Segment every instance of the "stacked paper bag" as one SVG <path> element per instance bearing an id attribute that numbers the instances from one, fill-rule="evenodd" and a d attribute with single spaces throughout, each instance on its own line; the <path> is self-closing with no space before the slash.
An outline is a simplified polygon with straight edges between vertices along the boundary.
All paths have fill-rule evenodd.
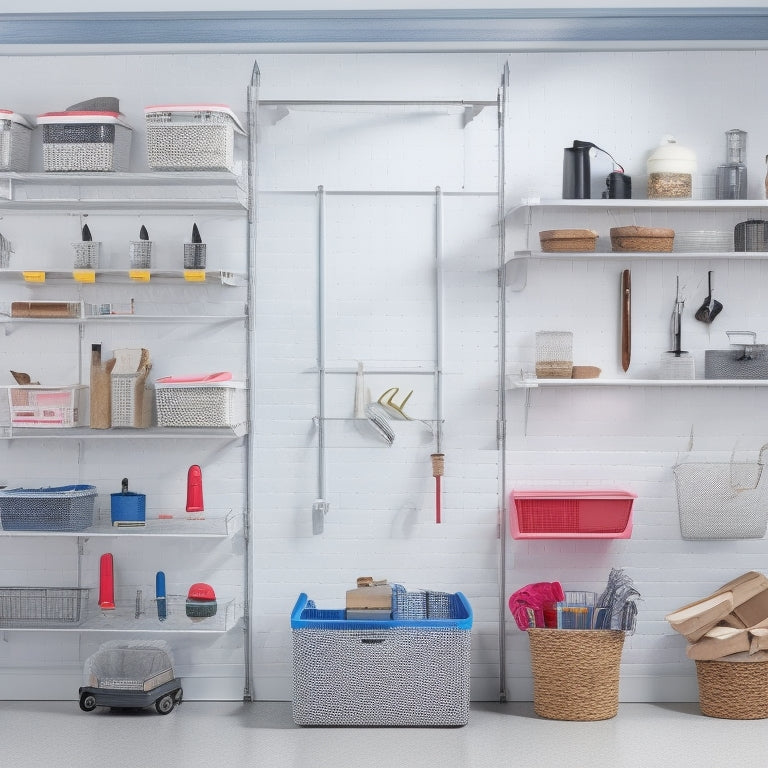
<path id="1" fill-rule="evenodd" d="M 738 660 L 740 655 L 753 661 L 768 660 L 768 578 L 761 573 L 750 571 L 724 585 L 707 597 L 689 604 L 666 616 L 670 626 L 688 639 L 686 653 L 689 658 L 699 661 L 708 661 L 731 657 L 727 660 Z"/>

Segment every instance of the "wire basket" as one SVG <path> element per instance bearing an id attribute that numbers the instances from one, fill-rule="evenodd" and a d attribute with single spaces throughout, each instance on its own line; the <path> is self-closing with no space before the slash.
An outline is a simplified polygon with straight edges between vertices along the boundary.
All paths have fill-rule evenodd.
<path id="1" fill-rule="evenodd" d="M 147 162 L 150 167 L 159 170 L 181 170 L 234 171 L 234 149 L 235 133 L 244 133 L 233 113 L 227 108 L 220 105 L 201 105 L 196 108 L 178 105 L 164 107 L 149 107 L 145 109 L 147 152 Z"/>
<path id="2" fill-rule="evenodd" d="M 8 387 L 8 393 L 11 425 L 15 427 L 36 428 L 71 428 L 79 425 L 82 411 L 80 405 L 80 399 L 87 387 L 83 385 L 76 385 L 57 387 L 42 387 L 38 385 L 19 385 Z"/>
<path id="3" fill-rule="evenodd" d="M 79 484 L 65 486 L 34 489 L 17 488 L 0 491 L 0 521 L 4 530 L 29 531 L 81 531 L 93 524 L 94 505 L 97 492 L 95 486 Z"/>
<path id="4" fill-rule="evenodd" d="M 0 171 L 24 171 L 28 169 L 32 130 L 25 120 L 15 113 L 0 109 Z"/>
<path id="5" fill-rule="evenodd" d="M 696 666 L 700 708 L 703 714 L 712 717 L 728 719 L 761 719 L 768 718 L 768 698 L 765 693 L 768 689 L 768 661 L 697 661 Z"/>
<path id="6" fill-rule="evenodd" d="M 768 485 L 763 478 L 763 455 L 768 446 L 762 446 L 757 462 L 689 462 L 677 464 L 673 469 L 675 475 L 681 534 L 683 538 L 696 540 L 761 538 L 765 536 L 768 525 Z"/>
<path id="7" fill-rule="evenodd" d="M 532 628 L 527 630 L 530 646 L 534 693 L 534 711 L 542 717 L 555 720 L 590 721 L 609 719 L 617 715 L 618 705 L 620 664 L 624 641 L 624 632 L 615 630 L 588 630 Z"/>
<path id="8" fill-rule="evenodd" d="M 110 377 L 111 397 L 111 427 L 147 428 L 151 422 L 152 400 L 152 389 L 145 386 L 146 378 L 146 373 L 135 373 L 117 374 L 113 372 Z"/>
<path id="9" fill-rule="evenodd" d="M 161 427 L 227 427 L 234 428 L 245 424 L 247 408 L 246 403 L 246 391 L 244 382 L 226 381 L 209 384 L 197 383 L 168 383 L 156 382 L 155 389 L 157 424 Z"/>
<path id="10" fill-rule="evenodd" d="M 78 625 L 87 617 L 89 588 L 29 587 L 0 587 L 0 627 L 52 627 L 64 625 Z"/>

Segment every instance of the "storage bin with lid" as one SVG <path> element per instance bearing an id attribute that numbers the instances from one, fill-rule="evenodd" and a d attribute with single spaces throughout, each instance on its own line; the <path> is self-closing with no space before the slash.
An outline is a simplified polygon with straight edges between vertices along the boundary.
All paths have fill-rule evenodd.
<path id="1" fill-rule="evenodd" d="M 33 127 L 27 119 L 21 115 L 10 110 L 0 109 L 0 171 L 28 171 L 31 136 Z"/>
<path id="2" fill-rule="evenodd" d="M 649 156 L 646 166 L 648 177 L 648 199 L 669 198 L 692 198 L 692 174 L 697 170 L 697 163 L 695 153 L 691 150 L 677 143 L 675 137 L 668 135 L 663 137 L 659 145 Z"/>
<path id="3" fill-rule="evenodd" d="M 73 110 L 72 111 L 50 112 L 39 115 L 36 122 L 43 127 L 43 170 L 56 172 L 125 171 L 129 166 L 132 129 L 124 122 L 122 113 L 107 111 L 95 111 Z"/>
<path id="4" fill-rule="evenodd" d="M 235 171 L 235 136 L 246 134 L 234 112 L 227 106 L 219 104 L 194 104 L 190 105 L 154 105 L 145 108 L 147 151 L 147 162 L 151 169 L 173 171 Z"/>

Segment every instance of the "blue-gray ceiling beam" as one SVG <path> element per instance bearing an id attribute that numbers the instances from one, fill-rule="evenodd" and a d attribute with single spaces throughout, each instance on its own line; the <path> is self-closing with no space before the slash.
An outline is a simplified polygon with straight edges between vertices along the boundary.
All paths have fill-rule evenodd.
<path id="1" fill-rule="evenodd" d="M 0 45 L 242 44 L 400 44 L 507 43 L 514 45 L 533 43 L 661 42 L 670 41 L 768 41 L 768 8 L 629 8 L 625 9 L 405 10 L 399 11 L 219 12 L 0 14 Z"/>

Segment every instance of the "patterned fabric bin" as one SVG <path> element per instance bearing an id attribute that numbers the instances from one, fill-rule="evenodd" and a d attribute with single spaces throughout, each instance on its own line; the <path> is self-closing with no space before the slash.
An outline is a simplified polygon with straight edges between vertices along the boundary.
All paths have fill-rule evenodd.
<path id="1" fill-rule="evenodd" d="M 399 616 L 398 605 L 407 605 L 406 616 L 413 615 L 416 606 L 437 606 L 437 610 L 429 610 L 430 618 L 400 618 L 387 621 L 346 621 L 344 610 L 319 610 L 304 592 L 299 597 L 291 615 L 293 643 L 293 718 L 298 725 L 359 726 L 463 726 L 468 722 L 470 690 L 471 608 L 463 594 L 420 593 L 417 600 L 393 601 L 393 616 Z"/>

